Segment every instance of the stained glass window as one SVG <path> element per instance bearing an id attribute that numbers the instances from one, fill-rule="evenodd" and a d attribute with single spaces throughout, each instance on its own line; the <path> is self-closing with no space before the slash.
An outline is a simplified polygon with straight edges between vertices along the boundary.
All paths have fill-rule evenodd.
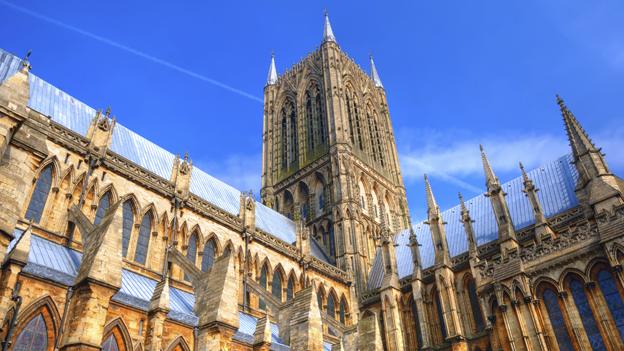
<path id="1" fill-rule="evenodd" d="M 112 334 L 107 337 L 102 345 L 102 351 L 119 351 L 119 347 L 117 343 L 116 339 L 113 334 Z"/>
<path id="2" fill-rule="evenodd" d="M 18 336 L 13 349 L 15 351 L 44 351 L 47 349 L 48 339 L 47 330 L 44 319 L 42 314 L 39 314 L 28 322 L 28 323 Z"/>
<path id="3" fill-rule="evenodd" d="M 344 324 L 345 324 L 346 310 L 346 304 L 344 300 L 345 299 L 341 299 L 339 309 L 339 314 L 340 322 Z"/>
<path id="4" fill-rule="evenodd" d="M 329 229 L 329 247 L 330 255 L 333 257 L 335 257 L 335 244 L 334 233 L 333 224 L 332 226 L 330 222 Z"/>
<path id="5" fill-rule="evenodd" d="M 273 296 L 279 301 L 282 301 L 282 280 L 281 275 L 277 272 L 275 272 L 273 276 L 272 283 L 272 287 L 271 291 Z"/>
<path id="6" fill-rule="evenodd" d="M 194 232 L 189 239 L 186 256 L 194 265 L 196 261 L 197 249 L 197 236 Z M 184 278 L 186 280 L 190 280 L 189 276 L 185 273 Z"/>
<path id="7" fill-rule="evenodd" d="M 215 254 L 215 244 L 213 239 L 211 239 L 205 244 L 202 257 L 202 264 L 201 269 L 205 272 L 209 270 L 212 266 L 214 262 Z"/>
<path id="8" fill-rule="evenodd" d="M 471 278 L 468 283 L 468 291 L 471 308 L 475 323 L 476 327 L 476 331 L 479 332 L 484 329 L 484 322 L 480 307 L 476 289 L 475 281 Z"/>
<path id="9" fill-rule="evenodd" d="M 261 271 L 260 280 L 259 282 L 260 286 L 266 289 L 267 285 L 267 269 L 264 265 Z M 265 301 L 261 298 L 259 300 L 259 308 L 262 310 L 266 309 L 266 305 Z"/>
<path id="10" fill-rule="evenodd" d="M 327 313 L 329 317 L 334 318 L 335 318 L 335 302 L 334 297 L 331 293 L 328 295 L 327 304 Z"/>
<path id="11" fill-rule="evenodd" d="M 139 232 L 135 254 L 134 260 L 138 263 L 145 264 L 149 243 L 150 236 L 150 232 L 152 227 L 152 218 L 150 213 L 146 213 L 143 217 L 140 227 Z"/>
<path id="12" fill-rule="evenodd" d="M 606 350 L 606 347 L 600 333 L 593 314 L 583 285 L 578 279 L 575 278 L 570 281 L 570 287 L 571 293 L 584 326 L 586 333 L 591 345 L 592 349 L 596 351 Z"/>
<path id="13" fill-rule="evenodd" d="M 103 195 L 100 199 L 96 213 L 94 224 L 97 225 L 101 222 L 104 216 L 110 205 L 110 194 L 108 191 L 107 193 Z"/>
<path id="14" fill-rule="evenodd" d="M 287 300 L 291 300 L 293 298 L 294 294 L 294 284 L 292 276 L 291 278 L 289 278 L 287 285 L 287 289 L 286 296 Z"/>
<path id="15" fill-rule="evenodd" d="M 414 323 L 416 331 L 417 343 L 419 347 L 422 345 L 422 336 L 420 328 L 420 323 L 416 305 L 414 300 L 412 298 L 411 300 L 411 310 L 414 321 Z"/>
<path id="16" fill-rule="evenodd" d="M 35 185 L 29 205 L 25 215 L 26 220 L 32 220 L 36 223 L 40 222 L 49 192 L 51 187 L 52 177 L 52 166 L 48 164 L 42 171 Z"/>
<path id="17" fill-rule="evenodd" d="M 624 303 L 612 275 L 609 271 L 603 269 L 598 274 L 598 283 L 617 328 L 618 328 L 621 338 L 624 338 Z"/>
<path id="18" fill-rule="evenodd" d="M 443 339 L 446 339 L 447 335 L 447 332 L 443 316 L 443 313 L 438 293 L 434 291 L 435 299 L 436 310 L 438 317 L 441 331 Z"/>
<path id="19" fill-rule="evenodd" d="M 133 206 L 131 201 L 127 201 L 123 203 L 123 212 L 122 235 L 122 253 L 124 257 L 126 257 L 134 223 L 134 213 Z"/>
<path id="20" fill-rule="evenodd" d="M 561 350 L 568 350 L 572 351 L 573 349 L 569 334 L 564 322 L 564 318 L 559 305 L 557 295 L 552 289 L 546 289 L 543 293 L 542 297 L 553 329 L 558 343 Z"/>

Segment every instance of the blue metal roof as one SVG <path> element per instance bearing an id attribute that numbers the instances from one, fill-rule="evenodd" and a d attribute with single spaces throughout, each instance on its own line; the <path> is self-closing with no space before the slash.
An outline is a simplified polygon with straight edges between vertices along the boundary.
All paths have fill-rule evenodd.
<path id="1" fill-rule="evenodd" d="M 96 114 L 96 110 L 69 95 L 31 73 L 29 74 L 30 90 L 29 107 L 49 117 L 54 121 L 86 137 L 91 122 Z M 169 180 L 171 176 L 175 155 L 127 128 L 120 123 L 116 123 L 113 133 L 110 150 L 163 178 Z M 240 207 L 240 191 L 229 185 L 215 178 L 198 168 L 194 168 L 191 175 L 190 191 L 205 200 L 233 215 L 238 215 Z M 288 243 L 293 243 L 295 239 L 295 225 L 293 221 L 273 210 L 257 202 L 256 211 L 256 217 L 257 227 Z M 0 82 L 14 74 L 19 68 L 22 60 L 0 48 Z M 328 262 L 322 255 L 318 258 Z"/>
<path id="2" fill-rule="evenodd" d="M 554 161 L 532 170 L 527 173 L 539 190 L 538 196 L 546 216 L 550 217 L 577 206 L 578 202 L 574 190 L 579 177 L 571 155 L 565 155 Z M 466 201 L 466 205 L 474 222 L 473 227 L 478 244 L 481 245 L 496 240 L 498 236 L 498 229 L 490 200 L 482 194 Z M 519 230 L 534 223 L 534 214 L 529 201 L 523 192 L 523 181 L 521 176 L 502 184 L 502 188 L 507 194 L 506 199 L 514 225 L 515 230 Z M 460 221 L 460 206 L 458 205 L 441 213 L 441 217 L 447 223 L 445 227 L 448 245 L 451 256 L 456 256 L 468 251 L 466 236 L 463 225 Z M 413 273 L 413 267 L 411 251 L 409 244 L 409 230 L 404 230 L 398 233 L 395 240 L 398 245 L 396 248 L 399 277 L 403 278 Z M 420 250 L 423 268 L 427 268 L 434 265 L 434 249 L 429 226 L 422 221 L 413 226 L 416 235 L 421 246 Z M 369 274 L 369 288 L 378 288 L 383 278 L 383 266 L 376 262 L 381 259 L 379 251 Z"/>

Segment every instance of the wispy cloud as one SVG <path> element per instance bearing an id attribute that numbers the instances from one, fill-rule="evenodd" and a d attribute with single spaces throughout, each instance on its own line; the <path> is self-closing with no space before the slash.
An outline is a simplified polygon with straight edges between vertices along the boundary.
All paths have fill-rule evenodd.
<path id="1" fill-rule="evenodd" d="M 532 134 L 502 133 L 480 137 L 465 135 L 461 133 L 451 132 L 442 138 L 440 134 L 429 131 L 425 133 L 413 131 L 405 134 L 413 134 L 412 142 L 417 140 L 421 144 L 406 143 L 412 144 L 400 151 L 400 156 L 403 175 L 408 183 L 422 180 L 423 173 L 427 173 L 447 182 L 474 193 L 482 192 L 482 188 L 468 183 L 464 179 L 483 174 L 483 170 L 478 145 L 483 144 L 489 159 L 496 171 L 501 173 L 518 171 L 518 162 L 521 161 L 528 168 L 535 167 L 553 160 L 562 155 L 570 152 L 567 140 L 560 135 L 555 136 L 550 134 Z M 596 144 L 602 147 L 605 152 L 609 153 L 607 160 L 611 167 L 617 169 L 624 169 L 624 158 L 619 151 L 624 149 L 624 128 L 614 128 L 597 133 L 595 137 Z M 455 140 L 449 143 L 444 140 Z M 427 133 L 429 137 L 422 136 Z"/>
<path id="2" fill-rule="evenodd" d="M 165 60 L 115 41 L 93 33 L 68 24 L 48 16 L 17 5 L 6 1 L 0 0 L 0 4 L 19 12 L 56 26 L 73 32 L 121 50 L 157 64 L 168 68 L 188 76 L 202 81 L 239 95 L 257 102 L 263 103 L 262 99 L 254 95 L 214 79 L 180 66 L 169 61 Z"/>
<path id="3" fill-rule="evenodd" d="M 221 159 L 209 160 L 193 160 L 195 165 L 215 177 L 231 185 L 240 190 L 252 190 L 257 197 L 261 186 L 261 154 L 255 154 L 246 155 L 236 154 L 230 154 Z"/>

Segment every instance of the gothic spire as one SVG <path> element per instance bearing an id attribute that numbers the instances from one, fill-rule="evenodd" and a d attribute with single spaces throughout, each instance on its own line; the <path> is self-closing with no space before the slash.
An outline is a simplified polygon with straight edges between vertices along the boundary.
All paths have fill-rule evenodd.
<path id="1" fill-rule="evenodd" d="M 465 232 L 467 236 L 469 249 L 469 254 L 471 258 L 478 255 L 478 249 L 477 243 L 472 224 L 474 222 L 470 216 L 469 211 L 465 205 L 463 197 L 461 193 L 458 193 L 460 204 L 461 217 L 460 221 L 463 223 Z"/>
<path id="2" fill-rule="evenodd" d="M 533 182 L 529 177 L 522 163 L 520 161 L 519 165 L 522 175 L 524 188 L 523 191 L 529 200 L 533 209 L 535 221 L 535 239 L 539 244 L 546 236 L 554 237 L 554 233 L 550 227 L 545 216 L 540 202 L 537 196 L 538 189 L 535 186 Z"/>
<path id="3" fill-rule="evenodd" d="M 371 76 L 373 80 L 376 87 L 383 88 L 383 85 L 378 74 L 373 58 L 372 53 L 370 56 L 371 74 Z"/>
<path id="4" fill-rule="evenodd" d="M 480 143 L 479 148 L 480 146 L 481 157 L 486 178 L 486 184 L 488 191 L 490 191 L 492 187 L 500 187 L 500 184 L 498 179 L 494 173 L 483 147 Z"/>
<path id="5" fill-rule="evenodd" d="M 444 223 L 443 219 L 441 218 L 440 211 L 433 194 L 427 175 L 424 176 L 428 211 L 428 219 L 426 223 L 429 225 L 434 245 L 435 255 L 435 263 L 438 264 L 450 265 L 450 255 L 446 238 Z"/>
<path id="6" fill-rule="evenodd" d="M 597 152 L 598 150 L 593 143 L 572 112 L 568 108 L 562 98 L 558 95 L 556 95 L 557 102 L 560 108 L 565 125 L 570 144 L 576 159 L 587 152 Z"/>
<path id="7" fill-rule="evenodd" d="M 268 74 L 267 81 L 267 85 L 272 85 L 276 83 L 278 78 L 277 73 L 275 62 L 275 56 L 273 52 L 271 56 L 271 61 Z"/>
<path id="8" fill-rule="evenodd" d="M 327 11 L 325 11 L 324 18 L 324 27 L 323 38 L 323 42 L 332 42 L 336 43 L 336 39 L 333 33 L 333 31 L 329 20 L 329 16 Z"/>

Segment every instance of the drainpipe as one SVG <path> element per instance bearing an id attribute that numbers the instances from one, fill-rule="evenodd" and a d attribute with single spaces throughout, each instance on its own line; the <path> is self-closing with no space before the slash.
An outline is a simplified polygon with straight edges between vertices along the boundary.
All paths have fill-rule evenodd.
<path id="1" fill-rule="evenodd" d="M 8 330 L 4 340 L 2 342 L 2 351 L 7 351 L 11 345 L 11 341 L 15 328 L 17 318 L 22 301 L 22 297 L 18 294 L 21 286 L 21 282 L 17 281 L 15 286 L 13 290 L 12 299 L 15 303 L 15 309 L 8 327 Z"/>

